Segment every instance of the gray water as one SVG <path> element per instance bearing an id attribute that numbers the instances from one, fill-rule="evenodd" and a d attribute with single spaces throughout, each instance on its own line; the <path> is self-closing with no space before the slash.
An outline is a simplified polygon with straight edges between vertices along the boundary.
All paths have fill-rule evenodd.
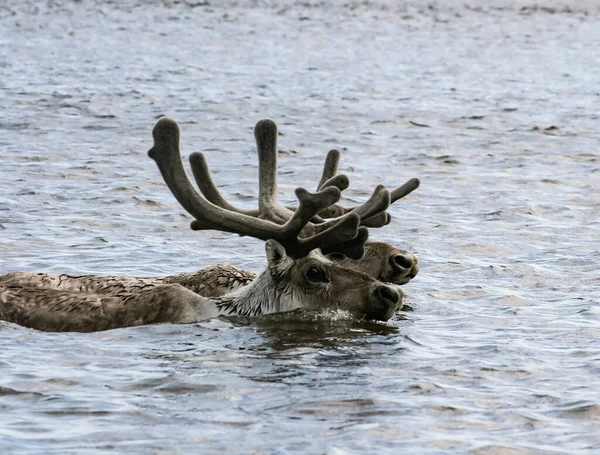
<path id="1" fill-rule="evenodd" d="M 0 454 L 119 453 L 160 454 L 219 453 L 268 454 L 573 454 L 600 453 L 600 142 L 598 134 L 600 95 L 600 10 L 598 2 L 468 2 L 324 2 L 102 2 L 57 0 L 49 3 L 0 1 L 0 273 L 14 270 L 159 276 L 224 262 L 258 271 L 265 265 L 263 243 L 216 232 L 194 232 L 147 155 L 153 124 L 160 115 L 170 115 L 181 124 L 183 154 L 203 150 L 223 193 L 238 205 L 252 207 L 257 195 L 257 166 L 252 128 L 260 118 L 271 117 L 280 126 L 280 196 L 292 203 L 294 187 L 316 185 L 325 152 L 335 145 L 343 150 L 341 169 L 352 178 L 347 203 L 363 201 L 378 182 L 393 187 L 414 176 L 422 180 L 421 188 L 389 209 L 394 222 L 370 235 L 417 253 L 422 273 L 404 288 L 413 310 L 385 324 L 361 324 L 341 315 L 295 314 L 253 319 L 219 319 L 191 325 L 158 325 L 89 334 L 42 333 L 0 321 Z"/>

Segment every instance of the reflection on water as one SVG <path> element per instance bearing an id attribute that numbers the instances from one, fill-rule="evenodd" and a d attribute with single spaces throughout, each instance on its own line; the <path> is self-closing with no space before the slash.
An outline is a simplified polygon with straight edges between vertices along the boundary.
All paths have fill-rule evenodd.
<path id="1" fill-rule="evenodd" d="M 349 313 L 332 311 L 317 313 L 298 310 L 293 312 L 259 317 L 227 317 L 235 326 L 253 326 L 266 341 L 265 346 L 259 346 L 247 349 L 270 351 L 283 351 L 299 347 L 328 348 L 335 348 L 338 344 L 347 345 L 355 341 L 359 344 L 365 336 L 374 335 L 387 336 L 400 333 L 397 324 L 390 322 L 357 321 Z M 404 318 L 403 314 L 398 314 L 396 321 Z"/>
<path id="2" fill-rule="evenodd" d="M 41 333 L 0 322 L 0 453 L 325 453 L 329 454 L 464 453 L 482 454 L 593 453 L 598 451 L 600 352 L 600 235 L 600 191 L 597 122 L 600 28 L 596 2 L 544 2 L 536 7 L 524 1 L 465 6 L 451 1 L 424 8 L 420 2 L 370 2 L 367 6 L 337 1 L 310 5 L 289 0 L 282 2 L 204 4 L 27 2 L 0 7 L 0 89 L 4 115 L 0 120 L 0 272 L 15 270 L 155 276 L 187 271 L 224 261 L 256 271 L 265 265 L 263 242 L 212 232 L 193 232 L 147 155 L 155 118 L 166 113 L 181 122 L 183 152 L 203 151 L 226 198 L 241 207 L 252 207 L 257 197 L 257 164 L 251 129 L 258 119 L 271 116 L 280 125 L 280 198 L 290 204 L 295 187 L 317 181 L 324 154 L 331 146 L 343 149 L 341 171 L 350 175 L 349 201 L 362 202 L 377 183 L 393 186 L 417 175 L 422 187 L 392 208 L 393 224 L 370 235 L 417 253 L 421 264 L 420 276 L 404 288 L 412 310 L 385 324 L 358 322 L 342 314 L 297 313 L 259 318 L 223 318 L 192 325 L 159 325 L 88 334 Z"/>

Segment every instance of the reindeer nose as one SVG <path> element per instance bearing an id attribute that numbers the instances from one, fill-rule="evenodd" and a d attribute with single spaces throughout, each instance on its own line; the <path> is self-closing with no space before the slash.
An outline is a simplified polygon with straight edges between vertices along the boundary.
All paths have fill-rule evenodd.
<path id="1" fill-rule="evenodd" d="M 395 286 L 380 284 L 375 288 L 374 293 L 376 304 L 373 305 L 366 311 L 365 318 L 372 320 L 380 320 L 384 321 L 390 319 L 398 311 L 402 297 L 401 291 Z"/>
<path id="2" fill-rule="evenodd" d="M 412 255 L 408 253 L 402 253 L 391 256 L 389 260 L 392 267 L 397 271 L 402 272 L 413 267 L 414 264 L 414 260 Z"/>
<path id="3" fill-rule="evenodd" d="M 386 304 L 391 307 L 392 306 L 397 305 L 400 299 L 400 295 L 398 291 L 390 286 L 382 285 L 377 288 L 376 293 L 377 297 L 381 302 Z"/>

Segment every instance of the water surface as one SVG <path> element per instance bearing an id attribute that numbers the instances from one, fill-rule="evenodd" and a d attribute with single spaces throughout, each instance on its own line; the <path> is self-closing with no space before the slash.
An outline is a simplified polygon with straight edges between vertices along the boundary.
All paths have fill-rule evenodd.
<path id="1" fill-rule="evenodd" d="M 404 289 L 414 310 L 385 324 L 360 324 L 342 316 L 298 314 L 257 319 L 223 319 L 188 325 L 159 325 L 88 334 L 46 334 L 0 322 L 0 453 L 183 453 L 472 454 L 595 453 L 600 449 L 600 223 L 599 86 L 600 62 L 600 15 L 596 2 L 547 2 L 540 8 L 524 1 L 426 6 L 417 2 L 309 3 L 285 2 L 112 3 L 108 2 L 0 2 L 0 271 L 36 271 L 161 276 L 223 262 L 258 271 L 265 265 L 263 243 L 220 233 L 190 231 L 189 218 L 175 203 L 146 152 L 151 145 L 151 128 L 160 115 L 170 115 L 181 124 L 183 152 L 204 151 L 222 192 L 235 204 L 252 207 L 257 195 L 257 165 L 252 129 L 257 120 L 269 116 L 280 126 L 280 198 L 291 203 L 295 186 L 315 187 L 326 150 L 339 146 L 343 152 L 341 170 L 352 178 L 347 203 L 363 201 L 378 182 L 393 187 L 416 175 L 422 188 L 392 207 L 393 223 L 370 234 L 418 254 L 422 273 Z"/>

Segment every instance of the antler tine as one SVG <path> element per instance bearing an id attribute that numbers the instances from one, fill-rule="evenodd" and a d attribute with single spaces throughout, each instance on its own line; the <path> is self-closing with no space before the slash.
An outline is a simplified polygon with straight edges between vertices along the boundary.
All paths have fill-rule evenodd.
<path id="1" fill-rule="evenodd" d="M 412 178 L 406 182 L 402 185 L 393 190 L 390 194 L 391 200 L 391 204 L 402 198 L 403 198 L 415 190 L 420 186 L 420 180 L 417 178 Z"/>
<path id="2" fill-rule="evenodd" d="M 363 221 L 379 213 L 384 212 L 389 207 L 391 199 L 390 198 L 390 194 L 386 188 L 382 185 L 378 185 L 369 199 L 365 202 L 352 210 L 352 212 L 358 214 Z"/>
<path id="3" fill-rule="evenodd" d="M 385 211 L 391 204 L 391 195 L 382 185 L 378 185 L 375 190 L 370 199 L 366 202 L 352 210 L 353 213 L 358 213 L 361 217 L 361 225 L 371 227 L 381 227 L 387 225 L 391 220 L 391 216 Z"/>
<path id="4" fill-rule="evenodd" d="M 349 184 L 349 178 L 344 174 L 339 174 L 330 178 L 323 183 L 319 185 L 319 190 L 330 186 L 336 187 L 342 191 L 348 188 Z"/>
<path id="5" fill-rule="evenodd" d="M 406 196 L 419 187 L 420 183 L 419 178 L 413 178 L 403 184 L 390 192 L 390 205 L 402 198 Z M 362 221 L 363 226 L 376 228 L 384 226 L 390 223 L 392 217 L 387 212 L 383 212 Z"/>
<path id="6" fill-rule="evenodd" d="M 291 215 L 291 211 L 279 204 L 277 196 L 277 167 L 278 155 L 277 140 L 278 132 L 276 124 L 271 119 L 262 119 L 256 125 L 254 131 L 257 147 L 259 163 L 259 217 L 261 218 L 283 223 L 289 219 Z"/>
<path id="7" fill-rule="evenodd" d="M 340 156 L 340 151 L 334 148 L 328 151 L 324 165 L 321 178 L 317 188 L 319 190 L 327 186 L 328 181 L 336 175 L 338 167 Z"/>
<path id="8" fill-rule="evenodd" d="M 390 194 L 390 205 L 402 198 L 406 196 L 419 187 L 420 183 L 419 179 L 415 178 L 409 180 L 402 185 L 394 189 Z M 323 218 L 336 218 L 357 209 L 362 206 L 348 208 L 338 204 L 334 204 L 318 214 Z M 388 224 L 391 218 L 388 214 L 372 214 L 367 217 L 360 217 L 363 221 L 361 224 L 365 226 L 374 227 L 380 227 Z M 370 197 L 373 198 L 374 194 Z"/>
<path id="9" fill-rule="evenodd" d="M 367 220 L 372 219 L 369 223 L 370 227 L 381 227 L 389 222 L 389 216 L 385 212 L 391 203 L 391 196 L 387 189 L 382 185 L 378 185 L 373 192 L 369 200 L 358 206 L 350 208 L 344 207 L 339 204 L 334 204 L 320 212 L 319 215 L 323 218 L 338 218 L 343 215 L 352 212 L 358 213 L 361 218 L 361 225 L 366 225 Z"/>
<path id="10" fill-rule="evenodd" d="M 213 204 L 225 209 L 236 212 L 241 213 L 241 210 L 227 202 L 222 196 L 214 183 L 204 155 L 200 152 L 193 152 L 189 157 L 190 164 L 194 178 L 201 192 L 207 200 Z"/>
<path id="11" fill-rule="evenodd" d="M 277 200 L 277 136 L 278 132 L 275 123 L 267 119 L 262 119 L 256 125 L 254 130 L 257 146 L 259 162 L 259 210 L 262 212 L 265 208 L 270 209 Z"/>
<path id="12" fill-rule="evenodd" d="M 194 178 L 200 190 L 206 199 L 213 204 L 222 208 L 233 212 L 242 213 L 251 216 L 258 216 L 258 210 L 247 210 L 241 209 L 231 204 L 221 195 L 214 182 L 209 168 L 204 155 L 200 152 L 195 152 L 189 155 L 190 164 Z"/>
<path id="13" fill-rule="evenodd" d="M 367 219 L 362 221 L 361 224 L 363 226 L 373 228 L 377 228 L 385 226 L 391 222 L 391 216 L 386 212 L 382 212 Z"/>
<path id="14" fill-rule="evenodd" d="M 341 191 L 334 187 L 328 187 L 316 193 L 310 193 L 306 190 L 302 188 L 296 189 L 295 193 L 300 205 L 285 224 L 290 230 L 298 235 L 305 227 L 310 229 L 309 221 L 320 211 L 340 200 L 341 195 Z"/>
<path id="15" fill-rule="evenodd" d="M 339 150 L 334 148 L 329 151 L 326 157 L 320 181 L 318 185 L 318 189 L 332 185 L 339 187 L 337 183 L 337 178 L 346 177 L 340 182 L 343 182 L 344 187 L 339 189 L 344 190 L 349 186 L 349 179 L 344 174 L 336 175 L 341 154 Z M 323 218 L 338 218 L 351 211 L 353 209 L 347 209 L 337 204 L 334 204 L 318 214 Z M 377 227 L 389 223 L 389 216 L 384 215 L 384 224 L 376 223 L 371 227 Z M 361 225 L 365 225 L 364 218 L 361 217 Z M 381 222 L 381 216 L 379 216 L 377 221 Z"/>

